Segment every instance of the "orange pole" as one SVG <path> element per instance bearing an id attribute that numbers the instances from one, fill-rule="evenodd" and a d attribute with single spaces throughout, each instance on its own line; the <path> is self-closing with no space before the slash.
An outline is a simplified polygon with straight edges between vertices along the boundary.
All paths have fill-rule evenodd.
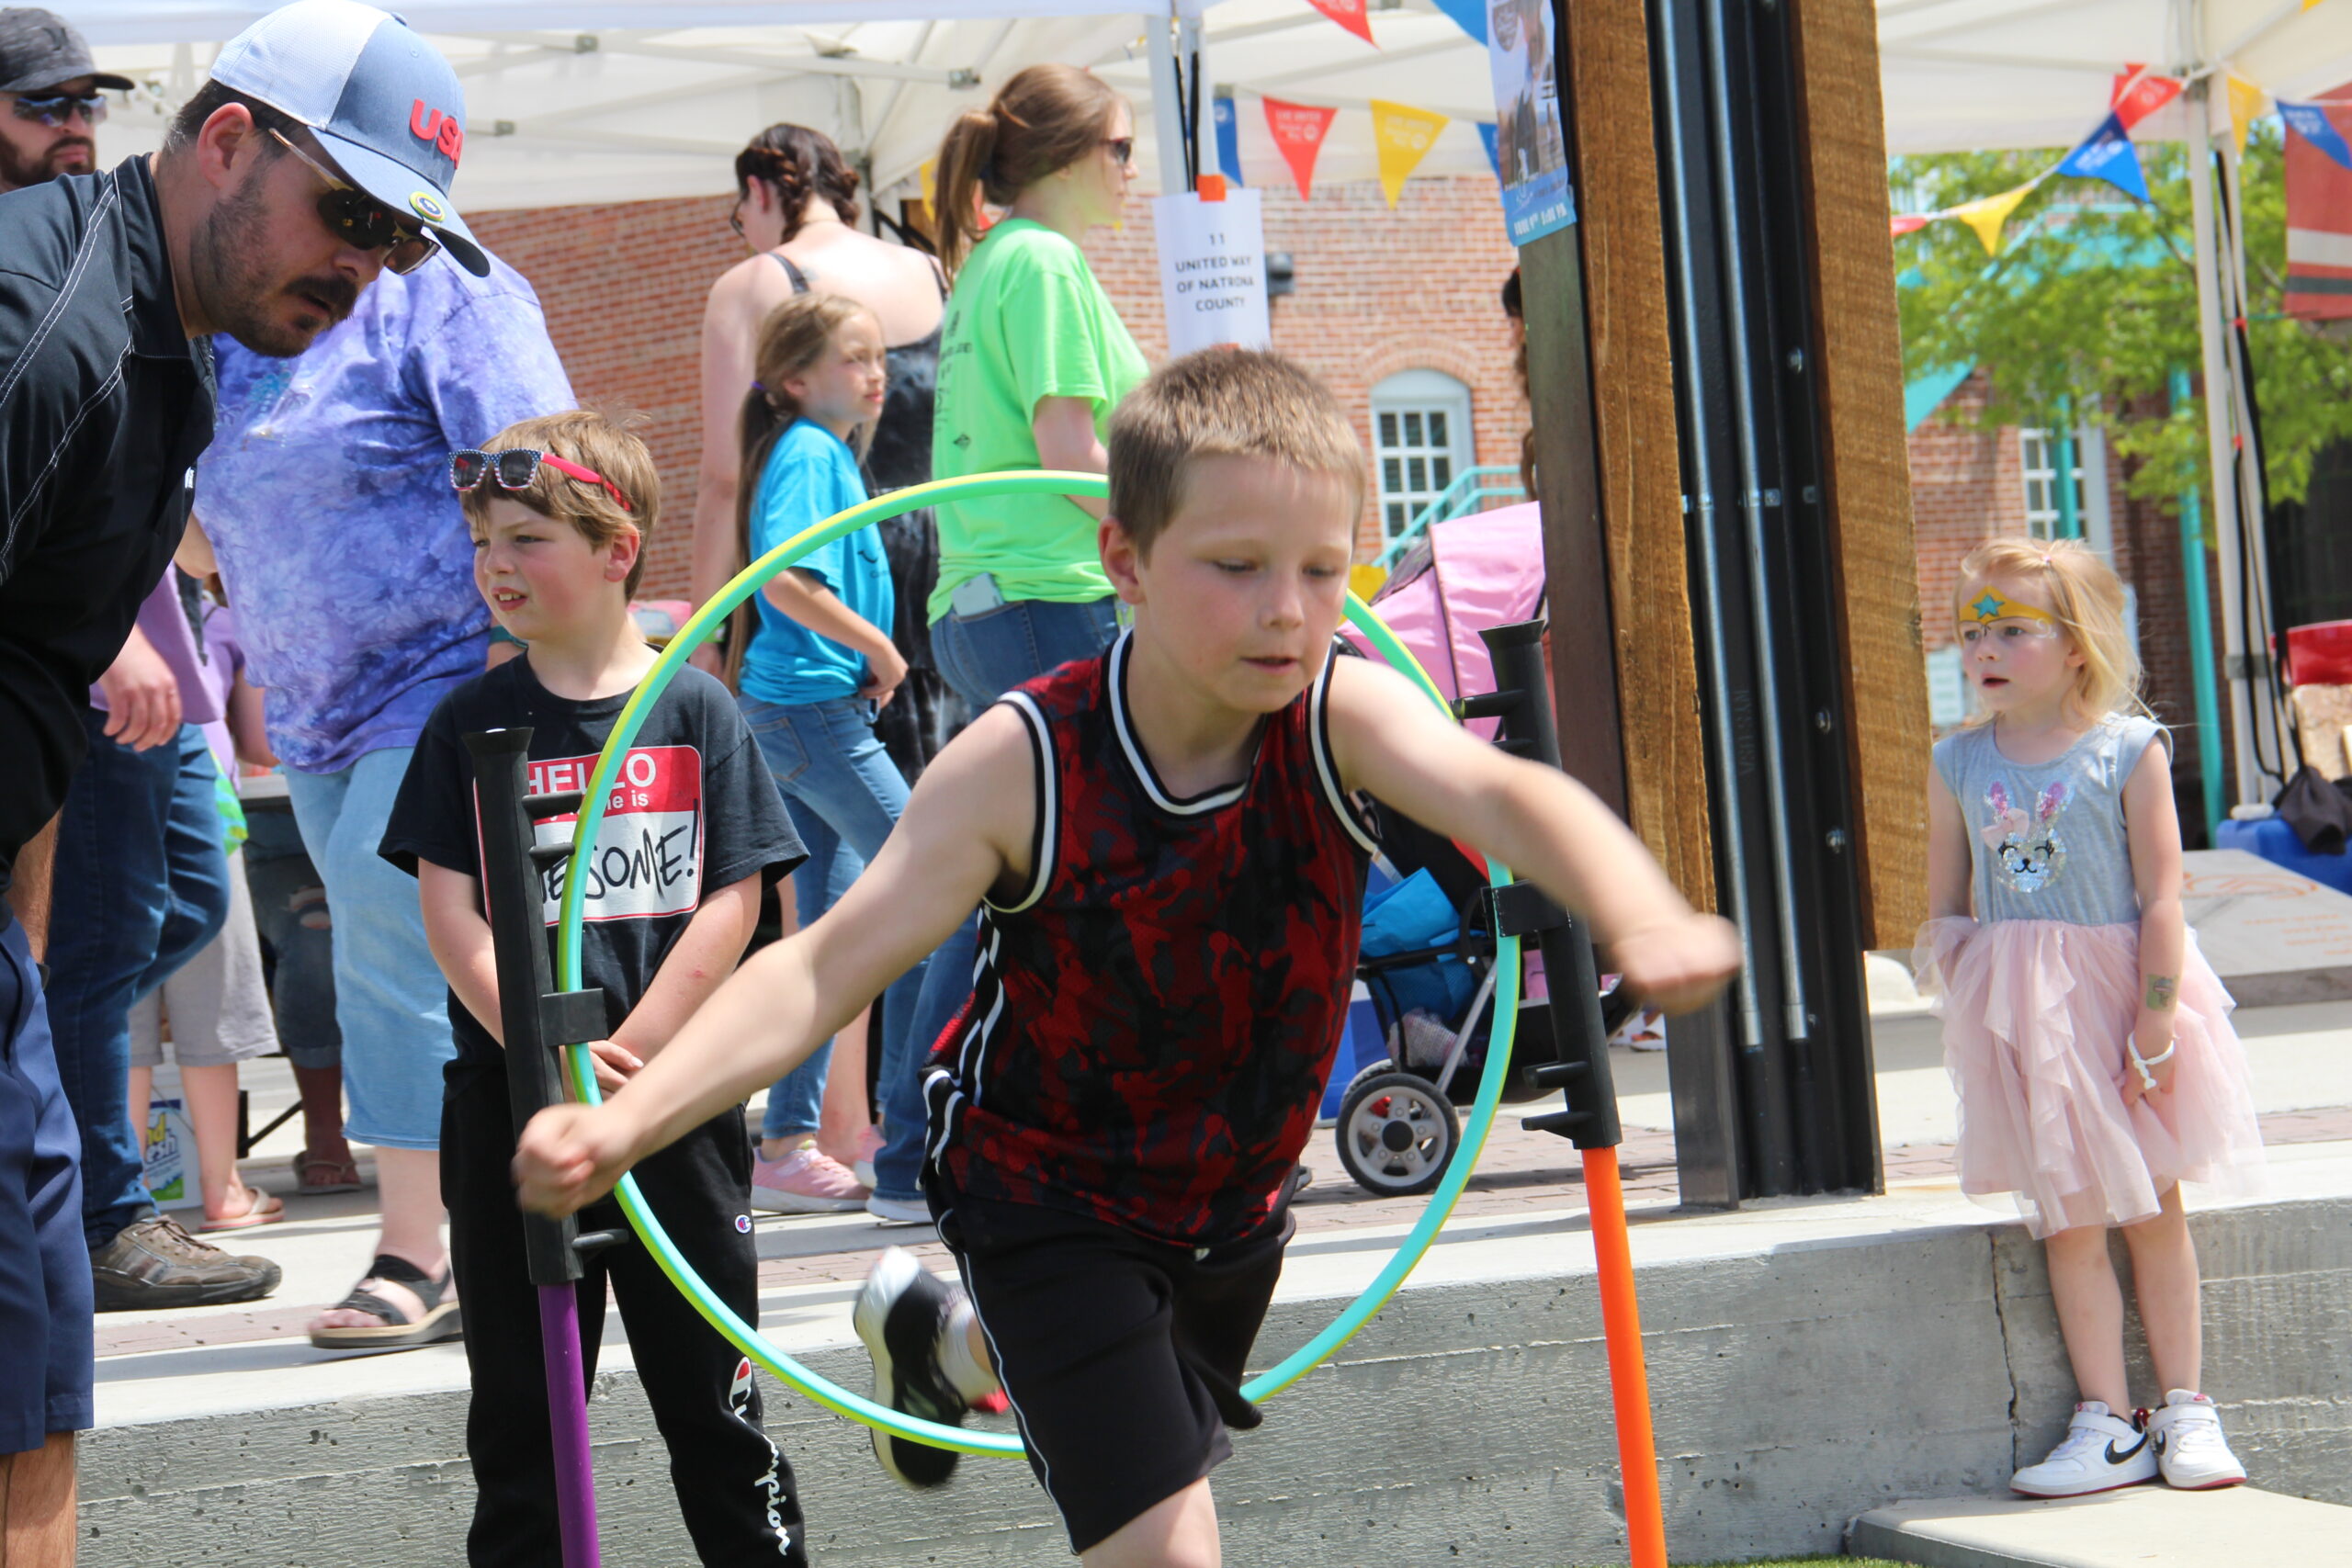
<path id="1" fill-rule="evenodd" d="M 1593 1238 L 1625 1506 L 1631 1568 L 1667 1568 L 1668 1559 L 1653 1428 L 1630 1245 L 1615 1146 L 1581 1150 Z"/>

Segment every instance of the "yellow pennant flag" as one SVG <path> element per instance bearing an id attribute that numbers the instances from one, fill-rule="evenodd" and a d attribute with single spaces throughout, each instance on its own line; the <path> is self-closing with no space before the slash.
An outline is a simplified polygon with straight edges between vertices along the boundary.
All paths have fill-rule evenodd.
<path id="1" fill-rule="evenodd" d="M 1405 181 L 1430 150 L 1440 131 L 1449 121 L 1448 117 L 1391 102 L 1374 99 L 1371 103 L 1379 177 L 1392 210 L 1397 206 Z"/>
<path id="2" fill-rule="evenodd" d="M 2307 11 L 2321 4 L 2324 0 L 2301 0 L 2301 10 Z"/>
<path id="3" fill-rule="evenodd" d="M 2227 77 L 2228 106 L 2236 152 L 2242 158 L 2246 145 L 2251 122 L 2262 113 L 2267 96 L 2261 88 L 2232 73 Z"/>
<path id="4" fill-rule="evenodd" d="M 2007 220 L 2038 182 L 2030 182 L 2013 189 L 1945 209 L 1941 216 L 1961 220 L 1974 230 L 1989 255 L 1998 255 L 2003 228 Z"/>

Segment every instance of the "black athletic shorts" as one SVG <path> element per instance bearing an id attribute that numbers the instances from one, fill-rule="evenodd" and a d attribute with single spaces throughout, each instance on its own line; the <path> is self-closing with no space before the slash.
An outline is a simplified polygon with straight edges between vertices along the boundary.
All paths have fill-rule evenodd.
<path id="1" fill-rule="evenodd" d="M 1063 1517 L 1075 1553 L 1087 1551 L 1146 1511 L 1204 1476 L 1232 1452 L 1225 1427 L 1255 1428 L 1261 1413 L 1239 1393 L 1250 1351 L 1271 1301 L 1293 1225 L 1286 1202 L 1258 1234 L 1209 1249 L 1156 1242 L 1087 1215 L 1046 1207 L 962 1197 L 934 1169 L 927 1174 L 930 1201 L 942 1238 L 954 1252 L 1027 1446 L 1033 1470 Z"/>

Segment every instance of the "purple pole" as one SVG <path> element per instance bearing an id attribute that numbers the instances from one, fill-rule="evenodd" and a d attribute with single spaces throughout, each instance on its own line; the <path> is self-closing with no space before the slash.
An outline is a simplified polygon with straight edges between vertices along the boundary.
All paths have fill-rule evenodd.
<path id="1" fill-rule="evenodd" d="M 577 1302 L 573 1283 L 538 1285 L 537 1290 L 550 1422 L 563 1568 L 599 1568 L 600 1560 Z"/>

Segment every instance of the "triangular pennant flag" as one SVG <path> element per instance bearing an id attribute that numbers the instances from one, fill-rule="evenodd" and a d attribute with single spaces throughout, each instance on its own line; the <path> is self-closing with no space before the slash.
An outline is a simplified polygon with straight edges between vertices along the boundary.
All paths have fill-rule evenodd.
<path id="1" fill-rule="evenodd" d="M 2111 109 L 2127 131 L 2145 118 L 2179 96 L 2186 84 L 2178 79 L 2151 73 L 2145 65 L 2131 64 L 2115 78 L 2111 92 Z"/>
<path id="2" fill-rule="evenodd" d="M 1437 136 L 1449 120 L 1447 116 L 1375 98 L 1370 102 L 1379 176 L 1392 210 L 1397 206 L 1404 184 L 1432 146 Z"/>
<path id="3" fill-rule="evenodd" d="M 1891 236 L 1897 237 L 1916 231 L 1924 228 L 1929 220 L 1928 215 L 1892 215 L 1891 220 Z"/>
<path id="4" fill-rule="evenodd" d="M 1310 199 L 1313 175 L 1317 155 L 1336 113 L 1335 108 L 1295 104 L 1269 97 L 1261 99 L 1271 135 L 1291 169 L 1302 200 Z"/>
<path id="5" fill-rule="evenodd" d="M 1476 41 L 1484 47 L 1488 41 L 1487 16 L 1487 0 L 1435 0 L 1435 4 Z"/>
<path id="6" fill-rule="evenodd" d="M 2052 172 L 2103 180 L 2143 203 L 2150 199 L 2137 156 L 2120 113 L 2111 113 L 2091 135 L 2075 148 Z"/>
<path id="7" fill-rule="evenodd" d="M 1368 0 L 1308 0 L 1309 4 L 1331 20 L 1368 42 L 1376 44 L 1369 25 L 1368 15 Z"/>
<path id="8" fill-rule="evenodd" d="M 2231 73 L 2227 79 L 2228 105 L 2236 152 L 2243 157 L 2252 121 L 2261 115 L 2267 95 L 2254 84 Z"/>
<path id="9" fill-rule="evenodd" d="M 2003 228 L 2007 220 L 2038 182 L 2029 182 L 2012 189 L 1945 209 L 1939 216 L 1956 219 L 1968 224 L 1977 234 L 1989 255 L 1998 255 Z"/>
<path id="10" fill-rule="evenodd" d="M 2320 105 L 2279 100 L 2278 106 L 2281 117 L 2289 128 L 2336 164 L 2352 170 L 2352 146 L 2348 146 Z"/>
<path id="11" fill-rule="evenodd" d="M 1478 122 L 1477 129 L 1491 166 L 1499 181 L 1501 175 L 1498 147 L 1498 125 L 1494 122 Z"/>

